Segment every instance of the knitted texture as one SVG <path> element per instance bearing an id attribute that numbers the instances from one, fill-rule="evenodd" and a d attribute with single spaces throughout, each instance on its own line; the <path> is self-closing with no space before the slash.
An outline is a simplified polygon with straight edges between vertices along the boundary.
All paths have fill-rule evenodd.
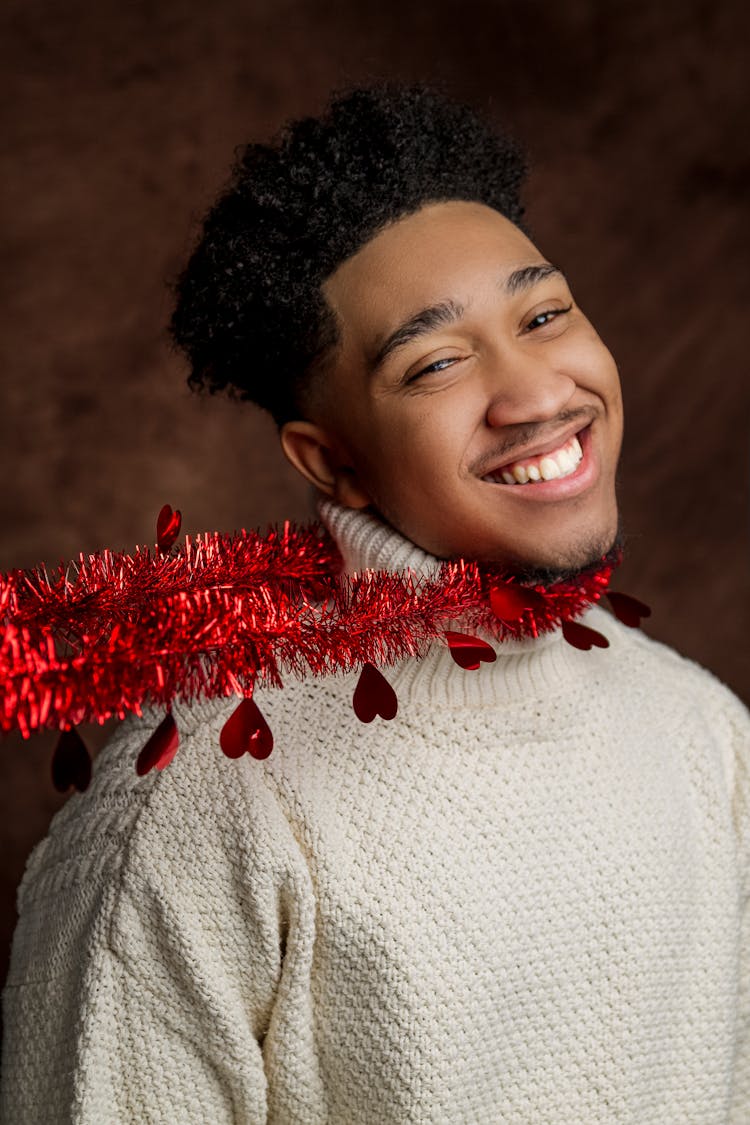
<path id="1" fill-rule="evenodd" d="M 173 707 L 182 742 L 170 766 L 138 779 L 134 759 L 163 712 L 128 717 L 98 757 L 90 790 L 70 798 L 30 857 L 19 893 L 19 916 L 3 1003 L 6 1025 L 0 1119 L 10 1125 L 182 1125 L 450 1125 L 579 1125 L 590 1122 L 641 1125 L 747 1125 L 750 1115 L 750 711 L 715 675 L 595 605 L 579 619 L 608 637 L 609 649 L 576 650 L 556 632 L 497 644 L 498 660 L 473 672 L 460 669 L 444 645 L 386 671 L 400 701 L 396 719 L 361 724 L 350 707 L 357 673 L 295 682 L 256 694 L 276 738 L 270 758 L 227 760 L 218 748 L 221 726 L 237 704 L 234 698 Z M 437 563 L 373 516 L 324 504 L 321 511 L 349 567 L 429 568 Z"/>

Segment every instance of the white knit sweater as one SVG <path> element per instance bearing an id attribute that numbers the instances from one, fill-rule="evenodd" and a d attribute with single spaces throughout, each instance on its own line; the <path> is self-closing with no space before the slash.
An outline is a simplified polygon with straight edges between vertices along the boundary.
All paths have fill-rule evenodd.
<path id="1" fill-rule="evenodd" d="M 169 768 L 138 779 L 134 759 L 163 712 L 126 719 L 99 756 L 89 792 L 71 797 L 27 862 L 4 1002 L 6 1026 L 0 1115 L 4 1124 L 277 1125 L 586 1125 L 746 1125 L 750 1120 L 750 712 L 719 678 L 596 605 L 579 619 L 609 637 L 609 648 L 580 651 L 555 633 L 497 645 L 498 662 L 463 672 L 442 644 L 386 673 L 400 700 L 396 719 L 361 724 L 350 707 L 356 674 L 296 681 L 255 696 L 275 735 L 275 748 L 266 761 L 224 758 L 217 741 L 235 698 L 173 708 L 182 743 Z M 436 561 L 371 516 L 326 505 L 323 512 L 351 567 L 430 569 Z"/>

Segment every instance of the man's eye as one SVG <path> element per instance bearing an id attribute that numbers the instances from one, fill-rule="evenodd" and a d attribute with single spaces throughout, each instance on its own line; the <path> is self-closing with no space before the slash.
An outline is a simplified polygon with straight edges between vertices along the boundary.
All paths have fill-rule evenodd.
<path id="1" fill-rule="evenodd" d="M 435 371 L 444 370 L 439 365 L 446 363 L 451 363 L 459 361 L 461 357 L 447 357 L 436 361 L 435 361 L 423 369 L 415 373 L 406 380 L 407 384 L 412 382 L 423 375 Z"/>
<path id="2" fill-rule="evenodd" d="M 561 314 L 569 313 L 572 308 L 572 304 L 560 309 L 552 309 L 541 312 L 532 318 L 526 327 L 526 331 L 532 331 L 537 328 L 542 327 Z"/>

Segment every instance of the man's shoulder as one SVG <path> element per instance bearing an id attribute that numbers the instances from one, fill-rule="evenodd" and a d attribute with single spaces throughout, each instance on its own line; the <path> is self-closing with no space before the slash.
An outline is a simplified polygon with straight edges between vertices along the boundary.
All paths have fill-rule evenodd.
<path id="1" fill-rule="evenodd" d="M 76 966 L 86 951 L 93 956 L 109 950 L 134 970 L 157 950 L 209 931 L 232 937 L 251 915 L 264 934 L 271 933 L 277 917 L 273 899 L 281 887 L 306 885 L 308 872 L 289 823 L 263 769 L 263 763 L 248 758 L 229 760 L 218 745 L 221 726 L 238 702 L 233 698 L 211 703 L 177 704 L 172 708 L 180 736 L 176 757 L 164 768 L 139 777 L 135 769 L 139 750 L 164 718 L 164 708 L 147 708 L 141 716 L 130 715 L 116 728 L 95 761 L 91 783 L 85 793 L 73 794 L 53 819 L 46 837 L 31 852 L 18 893 L 19 919 L 15 934 L 9 982 L 16 984 L 55 977 L 61 965 Z"/>
<path id="2" fill-rule="evenodd" d="M 83 884 L 102 881 L 115 886 L 136 866 L 145 881 L 170 852 L 182 852 L 187 861 L 179 867 L 180 879 L 199 878 L 204 858 L 220 849 L 247 849 L 266 850 L 288 830 L 263 770 L 258 761 L 231 760 L 222 753 L 219 741 L 221 728 L 239 701 L 235 697 L 172 706 L 180 742 L 172 762 L 139 777 L 136 767 L 139 752 L 165 717 L 165 708 L 147 707 L 141 715 L 129 714 L 115 729 L 96 758 L 91 782 L 86 792 L 73 794 L 52 820 L 46 837 L 31 851 L 19 892 L 19 908 L 36 899 L 50 899 Z"/>
<path id="3" fill-rule="evenodd" d="M 716 672 L 647 632 L 648 624 L 639 628 L 627 627 L 608 612 L 609 622 L 607 632 L 618 633 L 631 642 L 622 650 L 632 672 L 640 673 L 646 683 L 651 683 L 655 692 L 676 692 L 709 717 L 721 716 L 750 730 L 750 708 Z"/>

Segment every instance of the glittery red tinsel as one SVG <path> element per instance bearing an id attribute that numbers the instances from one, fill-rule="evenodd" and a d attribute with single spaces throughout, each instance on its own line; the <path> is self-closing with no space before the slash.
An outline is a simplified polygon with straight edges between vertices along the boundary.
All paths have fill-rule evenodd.
<path id="1" fill-rule="evenodd" d="M 50 575 L 44 566 L 0 575 L 0 614 L 3 618 L 0 664 L 3 692 L 0 707 L 0 731 L 20 730 L 25 737 L 39 729 L 61 729 L 140 711 L 143 705 L 250 693 L 256 681 L 281 685 L 281 673 L 317 675 L 360 668 L 364 664 L 387 665 L 409 656 L 419 656 L 455 620 L 487 630 L 493 637 L 536 636 L 570 620 L 600 598 L 620 557 L 594 568 L 573 582 L 531 588 L 515 585 L 504 572 L 462 561 L 444 563 L 435 579 L 382 571 L 340 576 L 341 560 L 333 539 L 316 524 L 297 529 L 287 522 L 280 531 L 201 534 L 170 554 L 164 540 L 155 549 L 137 548 L 134 555 L 105 551 L 83 556 Z M 501 609 L 520 597 L 528 608 Z M 177 534 L 165 524 L 164 535 Z"/>

